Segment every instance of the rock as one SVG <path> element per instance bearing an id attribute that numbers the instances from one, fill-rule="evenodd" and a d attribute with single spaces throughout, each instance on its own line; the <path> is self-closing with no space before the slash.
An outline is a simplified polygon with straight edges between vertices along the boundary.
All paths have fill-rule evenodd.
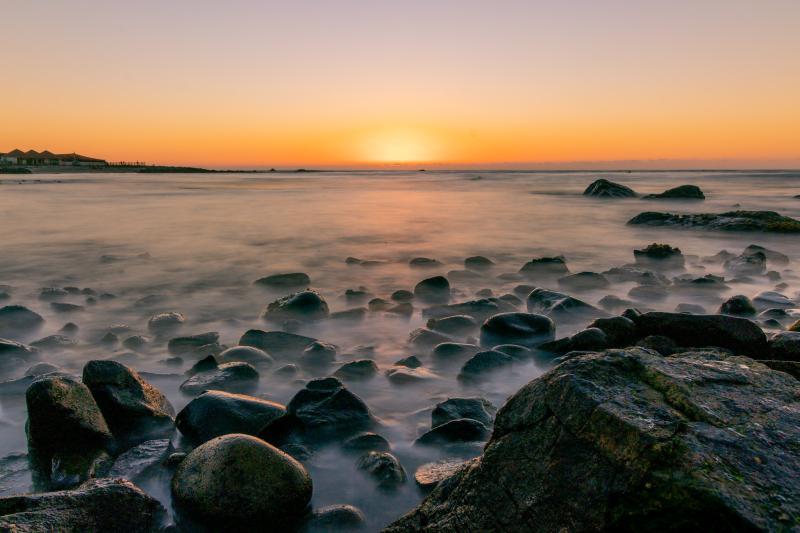
<path id="1" fill-rule="evenodd" d="M 659 194 L 650 194 L 643 196 L 643 199 L 649 200 L 658 199 L 682 199 L 701 200 L 705 199 L 705 195 L 699 187 L 692 185 L 683 185 L 669 189 Z"/>
<path id="2" fill-rule="evenodd" d="M 402 466 L 396 457 L 388 452 L 383 452 L 371 451 L 361 456 L 357 462 L 357 467 L 365 472 L 377 482 L 379 488 L 384 489 L 394 489 L 405 483 L 406 479 L 406 473 Z"/>
<path id="3" fill-rule="evenodd" d="M 712 291 L 717 292 L 729 290 L 728 286 L 725 282 L 723 277 L 708 274 L 704 276 L 694 278 L 690 276 L 686 277 L 677 277 L 673 279 L 673 288 L 676 292 L 689 290 L 690 294 L 694 294 L 700 291 L 707 292 Z"/>
<path id="4" fill-rule="evenodd" d="M 756 313 L 756 309 L 751 301 L 747 296 L 741 295 L 736 295 L 727 299 L 719 308 L 719 313 L 722 314 L 737 316 L 755 316 Z"/>
<path id="5" fill-rule="evenodd" d="M 432 489 L 444 481 L 450 478 L 467 463 L 462 460 L 445 459 L 443 460 L 424 464 L 418 467 L 414 477 L 417 484 L 422 488 L 428 490 Z"/>
<path id="6" fill-rule="evenodd" d="M 414 368 L 399 366 L 387 370 L 385 374 L 389 382 L 395 385 L 401 386 L 406 385 L 411 385 L 428 382 L 434 379 L 438 379 L 437 375 L 422 367 Z"/>
<path id="7" fill-rule="evenodd" d="M 414 288 L 414 297 L 427 303 L 438 304 L 445 304 L 449 302 L 450 298 L 450 285 L 447 279 L 442 276 L 428 278 L 421 281 Z"/>
<path id="8" fill-rule="evenodd" d="M 785 309 L 790 308 L 794 308 L 798 306 L 795 302 L 784 295 L 773 291 L 763 291 L 755 296 L 752 302 L 758 309 L 783 308 Z"/>
<path id="9" fill-rule="evenodd" d="M 86 311 L 85 310 L 84 306 L 76 304 L 71 303 L 55 302 L 51 302 L 50 307 L 54 313 L 73 313 Z"/>
<path id="10" fill-rule="evenodd" d="M 575 290 L 593 290 L 605 288 L 610 285 L 609 281 L 601 274 L 590 272 L 579 272 L 581 273 L 572 274 L 558 279 L 559 286 L 566 289 Z"/>
<path id="11" fill-rule="evenodd" d="M 75 324 L 71 322 L 66 323 L 58 332 L 65 335 L 74 336 L 79 331 L 79 327 Z"/>
<path id="12" fill-rule="evenodd" d="M 529 294 L 526 301 L 527 309 L 529 313 L 541 313 L 550 317 L 556 320 L 571 321 L 582 321 L 599 317 L 605 316 L 605 313 L 587 303 L 580 300 L 564 294 L 540 288 L 537 288 Z"/>
<path id="13" fill-rule="evenodd" d="M 44 325 L 44 319 L 38 314 L 24 306 L 18 305 L 11 305 L 0 308 L 0 337 L 16 340 L 21 339 L 38 331 Z"/>
<path id="14" fill-rule="evenodd" d="M 472 531 L 621 531 L 670 529 L 676 531 L 725 530 L 789 530 L 800 513 L 798 498 L 800 459 L 796 444 L 800 438 L 800 410 L 796 380 L 743 357 L 725 358 L 706 353 L 684 353 L 667 359 L 639 348 L 571 358 L 518 391 L 498 413 L 494 431 L 482 457 L 468 464 L 435 490 L 415 509 L 385 529 L 384 533 L 453 531 L 453 524 L 468 524 Z"/>
<path id="15" fill-rule="evenodd" d="M 428 318 L 442 318 L 457 315 L 467 315 L 480 322 L 497 313 L 511 311 L 515 310 L 514 306 L 498 298 L 483 298 L 483 299 L 467 301 L 454 304 L 433 306 L 423 310 L 423 317 Z"/>
<path id="16" fill-rule="evenodd" d="M 679 313 L 700 314 L 706 314 L 706 309 L 702 306 L 697 304 L 685 303 L 681 303 L 676 306 L 675 311 Z"/>
<path id="17" fill-rule="evenodd" d="M 626 186 L 601 178 L 595 181 L 587 187 L 583 193 L 583 195 L 604 198 L 625 198 L 636 197 L 637 193 L 632 189 Z"/>
<path id="18" fill-rule="evenodd" d="M 39 295 L 39 299 L 43 301 L 52 301 L 61 299 L 69 296 L 69 292 L 63 289 L 59 288 L 47 287 L 49 288 L 41 288 Z"/>
<path id="19" fill-rule="evenodd" d="M 419 268 L 425 268 L 438 267 L 442 265 L 438 260 L 424 257 L 417 257 L 409 260 L 409 266 Z"/>
<path id="20" fill-rule="evenodd" d="M 495 372 L 509 368 L 513 365 L 514 359 L 505 353 L 491 350 L 478 352 L 463 365 L 458 376 L 459 381 L 471 383 L 481 381 L 487 379 Z"/>
<path id="21" fill-rule="evenodd" d="M 288 528 L 302 517 L 312 497 L 312 480 L 302 465 L 285 453 L 255 437 L 239 434 L 230 434 L 212 439 L 190 452 L 177 468 L 171 486 L 173 499 L 180 509 L 196 520 L 226 528 L 244 527 L 256 523 L 269 524 L 270 529 L 278 530 Z"/>
<path id="22" fill-rule="evenodd" d="M 417 328 L 409 334 L 408 344 L 418 350 L 426 352 L 430 350 L 435 346 L 442 343 L 452 342 L 452 339 L 446 335 L 424 328 Z"/>
<path id="23" fill-rule="evenodd" d="M 182 327 L 185 322 L 185 318 L 182 314 L 175 312 L 168 312 L 155 315 L 148 320 L 148 331 L 157 336 L 168 336 L 174 334 Z"/>
<path id="24" fill-rule="evenodd" d="M 743 318 L 721 315 L 690 315 L 678 313 L 649 312 L 635 318 L 638 335 L 644 337 L 651 335 L 662 335 L 672 339 L 681 347 L 699 347 L 714 346 L 730 350 L 735 353 L 753 356 L 766 352 L 766 335 L 753 321 Z"/>
<path id="25" fill-rule="evenodd" d="M 356 289 L 347 289 L 345 292 L 345 299 L 349 305 L 354 305 L 362 304 L 373 298 L 375 296 L 364 287 Z"/>
<path id="26" fill-rule="evenodd" d="M 283 377 L 284 378 L 293 378 L 300 372 L 297 366 L 293 364 L 287 364 L 282 366 L 274 371 L 274 375 Z"/>
<path id="27" fill-rule="evenodd" d="M 598 303 L 602 308 L 608 311 L 615 311 L 626 308 L 635 306 L 634 302 L 620 298 L 614 295 L 607 295 L 602 298 Z"/>
<path id="28" fill-rule="evenodd" d="M 555 332 L 555 323 L 549 318 L 540 314 L 518 313 L 501 313 L 487 319 L 481 327 L 480 334 L 480 343 L 482 347 L 489 348 L 501 344 L 515 344 L 527 347 L 533 347 L 553 339 Z"/>
<path id="29" fill-rule="evenodd" d="M 645 212 L 641 213 L 629 221 L 628 225 L 639 225 L 671 227 L 676 228 L 701 228 L 710 230 L 729 231 L 753 231 L 783 233 L 800 233 L 800 221 L 779 214 L 771 211 L 733 211 L 716 214 L 677 214 L 653 212 Z"/>
<path id="30" fill-rule="evenodd" d="M 141 378 L 137 372 L 119 363 L 108 360 L 93 360 L 84 365 L 82 381 L 89 388 L 109 427 L 117 439 L 130 445 L 152 439 L 169 437 L 173 433 L 174 421 L 174 410 L 171 404 L 161 392 Z"/>
<path id="31" fill-rule="evenodd" d="M 342 447 L 345 451 L 362 454 L 371 451 L 387 452 L 391 450 L 389 442 L 383 437 L 375 433 L 369 432 L 365 432 L 348 439 L 343 443 Z"/>
<path id="32" fill-rule="evenodd" d="M 305 288 L 311 285 L 311 279 L 306 273 L 287 273 L 285 274 L 276 274 L 261 278 L 255 281 L 254 284 L 264 287 L 275 289 Z"/>
<path id="33" fill-rule="evenodd" d="M 150 342 L 150 338 L 140 335 L 134 335 L 126 338 L 122 343 L 123 347 L 135 351 L 141 351 L 145 349 Z"/>
<path id="34" fill-rule="evenodd" d="M 470 419 L 478 421 L 487 427 L 491 427 L 495 415 L 497 411 L 495 407 L 487 400 L 483 398 L 451 398 L 443 402 L 438 403 L 431 413 L 432 427 L 436 427 L 451 421 L 461 419 Z"/>
<path id="35" fill-rule="evenodd" d="M 51 335 L 38 340 L 31 343 L 31 346 L 42 351 L 57 351 L 70 350 L 76 348 L 78 345 L 77 341 L 67 336 L 58 334 L 54 335 Z"/>
<path id="36" fill-rule="evenodd" d="M 88 481 L 74 490 L 22 495 L 0 498 L 0 530 L 18 532 L 55 531 L 62 533 L 74 533 L 110 531 L 124 531 L 132 533 L 154 533 L 159 531 L 167 513 L 160 503 L 129 481 L 122 479 L 106 478 Z"/>
<path id="37" fill-rule="evenodd" d="M 800 332 L 800 320 L 799 320 L 790 325 L 788 329 L 788 330 L 794 332 Z"/>
<path id="38" fill-rule="evenodd" d="M 390 302 L 382 298 L 374 298 L 368 301 L 367 307 L 370 312 L 379 312 L 388 310 L 389 308 L 394 306 Z"/>
<path id="39" fill-rule="evenodd" d="M 766 272 L 766 256 L 761 252 L 754 252 L 756 253 L 744 254 L 725 261 L 724 268 L 731 273 L 740 276 L 760 275 Z"/>
<path id="40" fill-rule="evenodd" d="M 174 421 L 178 430 L 194 444 L 198 445 L 222 435 L 238 433 L 256 436 L 265 426 L 286 413 L 286 409 L 283 405 L 251 396 L 236 394 L 215 390 L 205 392 L 195 398 L 182 409 Z"/>
<path id="41" fill-rule="evenodd" d="M 638 341 L 635 346 L 637 346 L 650 349 L 664 356 L 668 356 L 678 352 L 678 346 L 671 338 L 660 335 L 650 335 Z"/>
<path id="42" fill-rule="evenodd" d="M 472 256 L 464 259 L 464 264 L 465 268 L 472 270 L 479 271 L 483 271 L 491 269 L 495 264 L 494 262 L 487 258 L 483 256 Z"/>
<path id="43" fill-rule="evenodd" d="M 759 362 L 774 370 L 784 372 L 790 375 L 800 382 L 800 362 L 796 361 L 770 360 L 760 360 Z"/>
<path id="44" fill-rule="evenodd" d="M 788 256 L 780 252 L 774 251 L 755 244 L 751 244 L 744 249 L 743 255 L 750 255 L 759 252 L 764 254 L 770 264 L 783 266 L 788 265 L 790 261 Z"/>
<path id="45" fill-rule="evenodd" d="M 276 358 L 285 359 L 299 356 L 308 346 L 316 341 L 316 339 L 296 334 L 279 331 L 270 331 L 266 332 L 258 329 L 250 329 L 239 339 L 239 345 L 256 347 L 266 352 Z"/>
<path id="46" fill-rule="evenodd" d="M 332 505 L 316 509 L 301 528 L 301 533 L 334 533 L 348 531 L 354 531 L 363 529 L 366 524 L 366 518 L 362 512 L 357 508 L 351 505 Z"/>
<path id="47" fill-rule="evenodd" d="M 679 269 L 684 267 L 685 260 L 680 249 L 664 244 L 653 243 L 642 249 L 633 251 L 634 257 L 637 265 L 644 265 L 652 268 L 673 269 Z"/>
<path id="48" fill-rule="evenodd" d="M 390 298 L 394 301 L 402 303 L 409 302 L 414 299 L 414 295 L 411 291 L 405 290 L 396 290 L 391 294 Z"/>
<path id="49" fill-rule="evenodd" d="M 378 368 L 374 361 L 367 359 L 362 359 L 360 360 L 351 361 L 342 365 L 334 372 L 334 376 L 340 379 L 347 380 L 355 380 L 373 378 L 378 372 Z"/>
<path id="50" fill-rule="evenodd" d="M 395 362 L 394 365 L 399 366 L 403 366 L 412 369 L 421 367 L 422 363 L 418 357 L 412 355 L 408 357 L 403 358 Z"/>
<path id="51" fill-rule="evenodd" d="M 258 348 L 250 346 L 237 346 L 227 349 L 220 353 L 218 357 L 219 360 L 226 363 L 239 361 L 248 363 L 256 367 L 262 367 L 266 368 L 271 367 L 274 363 L 274 359 L 264 351 Z"/>
<path id="52" fill-rule="evenodd" d="M 308 381 L 304 389 L 298 391 L 287 406 L 287 414 L 273 421 L 264 428 L 259 436 L 269 442 L 280 444 L 287 442 L 306 442 L 315 443 L 346 438 L 372 428 L 375 424 L 375 420 L 363 400 L 351 392 L 337 378 L 330 377 Z"/>
<path id="53" fill-rule="evenodd" d="M 176 337 L 169 340 L 168 345 L 168 351 L 173 355 L 187 355 L 198 354 L 198 350 L 204 347 L 218 343 L 219 335 L 217 332 L 208 332 L 189 336 Z"/>
<path id="54" fill-rule="evenodd" d="M 57 366 L 50 363 L 45 362 L 41 362 L 34 365 L 29 368 L 25 371 L 25 376 L 39 376 L 44 375 L 55 372 L 60 372 L 61 368 Z"/>
<path id="55" fill-rule="evenodd" d="M 432 318 L 428 320 L 426 325 L 429 329 L 440 332 L 446 335 L 455 336 L 463 336 L 471 334 L 477 330 L 479 326 L 478 322 L 470 316 L 466 315 L 456 315 L 452 316 L 439 318 Z"/>
<path id="56" fill-rule="evenodd" d="M 511 344 L 503 344 L 492 347 L 492 350 L 504 353 L 519 361 L 524 361 L 530 358 L 533 354 L 532 350 L 523 346 Z"/>
<path id="57" fill-rule="evenodd" d="M 524 276 L 530 279 L 545 277 L 563 276 L 569 273 L 564 256 L 556 256 L 554 257 L 545 257 L 533 259 L 527 263 L 520 269 L 519 273 Z"/>
<path id="58" fill-rule="evenodd" d="M 666 299 L 669 295 L 669 290 L 663 286 L 653 285 L 642 285 L 633 287 L 629 290 L 628 295 L 635 300 L 642 302 L 661 301 Z"/>
<path id="59" fill-rule="evenodd" d="M 800 332 L 794 331 L 786 331 L 775 334 L 769 341 L 769 348 L 772 355 L 771 359 L 781 360 L 796 361 L 800 362 Z"/>
<path id="60" fill-rule="evenodd" d="M 608 346 L 613 347 L 622 347 L 629 346 L 636 339 L 636 327 L 633 321 L 625 317 L 618 316 L 609 318 L 599 318 L 589 324 L 588 329 L 596 328 L 601 330 L 605 333 Z"/>
<path id="61" fill-rule="evenodd" d="M 193 376 L 199 373 L 210 371 L 219 367 L 219 363 L 215 356 L 210 355 L 196 362 L 190 369 L 185 372 L 185 375 L 189 376 Z"/>
<path id="62" fill-rule="evenodd" d="M 336 359 L 337 349 L 335 345 L 318 341 L 314 341 L 305 348 L 299 359 L 300 365 L 307 369 L 323 369 L 334 363 Z"/>
<path id="63" fill-rule="evenodd" d="M 578 332 L 567 338 L 561 339 L 543 344 L 538 347 L 539 350 L 560 355 L 575 351 L 593 351 L 602 350 L 611 346 L 604 331 L 595 327 L 591 327 Z"/>
<path id="64" fill-rule="evenodd" d="M 657 273 L 631 265 L 627 265 L 622 267 L 614 267 L 602 273 L 605 277 L 615 282 L 634 282 L 641 285 L 669 285 L 669 280 L 663 274 Z"/>
<path id="65" fill-rule="evenodd" d="M 169 439 L 158 439 L 145 441 L 128 450 L 116 458 L 107 477 L 116 478 L 120 477 L 133 481 L 138 481 L 163 464 L 173 451 L 172 445 Z"/>
<path id="66" fill-rule="evenodd" d="M 283 297 L 269 304 L 262 315 L 264 320 L 280 323 L 289 320 L 298 320 L 304 322 L 321 320 L 327 318 L 330 314 L 327 303 L 319 294 L 311 290 L 308 290 Z"/>
<path id="67" fill-rule="evenodd" d="M 456 442 L 478 442 L 487 440 L 492 432 L 485 425 L 476 420 L 468 418 L 462 418 L 448 421 L 431 429 L 415 440 L 415 444 L 420 445 L 431 445 L 444 444 Z"/>
<path id="68" fill-rule="evenodd" d="M 206 390 L 219 390 L 237 393 L 246 393 L 256 389 L 259 378 L 259 373 L 252 365 L 242 362 L 223 363 L 216 368 L 195 374 L 181 384 L 180 389 L 183 393 L 190 395 L 197 395 Z"/>
<path id="69" fill-rule="evenodd" d="M 0 366 L 2 366 L 4 361 L 10 358 L 16 358 L 26 360 L 34 356 L 38 353 L 37 349 L 31 346 L 26 345 L 12 340 L 0 338 Z"/>
<path id="70" fill-rule="evenodd" d="M 413 315 L 414 309 L 411 303 L 405 302 L 406 303 L 401 303 L 387 309 L 386 308 L 386 312 L 395 315 L 402 317 L 409 318 Z"/>
<path id="71" fill-rule="evenodd" d="M 95 475 L 110 459 L 107 453 L 115 447 L 114 439 L 104 418 L 88 387 L 70 378 L 61 376 L 47 376 L 33 381 L 25 393 L 28 413 L 27 434 L 33 469 L 42 479 L 41 484 L 48 486 L 58 486 L 75 485 Z"/>

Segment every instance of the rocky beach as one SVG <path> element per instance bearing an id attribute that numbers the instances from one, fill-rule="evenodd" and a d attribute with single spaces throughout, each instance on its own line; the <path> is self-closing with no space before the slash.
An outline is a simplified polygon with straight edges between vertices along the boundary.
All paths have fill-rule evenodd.
<path id="1" fill-rule="evenodd" d="M 470 532 L 688 530 L 799 531 L 800 518 L 800 173 L 785 171 L 561 172 L 357 171 L 265 174 L 66 173 L 0 180 L 0 460 L 0 531 L 275 532 Z"/>

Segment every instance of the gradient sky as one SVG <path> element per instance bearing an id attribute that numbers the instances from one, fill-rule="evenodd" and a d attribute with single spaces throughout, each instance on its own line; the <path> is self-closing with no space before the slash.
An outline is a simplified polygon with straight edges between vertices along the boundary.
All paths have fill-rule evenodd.
<path id="1" fill-rule="evenodd" d="M 0 84 L 0 152 L 14 148 L 77 152 L 109 159 L 215 166 L 337 166 L 419 162 L 456 166 L 523 166 L 544 162 L 630 160 L 742 160 L 742 166 L 800 166 L 800 0 L 568 0 L 564 1 L 376 0 L 257 1 L 163 0 L 2 0 Z"/>

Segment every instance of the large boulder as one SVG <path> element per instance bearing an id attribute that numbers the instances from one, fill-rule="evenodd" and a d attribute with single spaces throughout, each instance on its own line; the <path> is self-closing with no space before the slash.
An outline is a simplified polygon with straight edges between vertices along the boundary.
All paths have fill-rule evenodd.
<path id="1" fill-rule="evenodd" d="M 737 354 L 749 355 L 753 357 L 765 358 L 767 341 L 765 334 L 758 325 L 748 319 L 722 315 L 693 315 L 680 313 L 650 312 L 634 317 L 638 336 L 642 338 L 655 335 L 669 337 L 682 347 L 704 347 L 713 346 L 727 349 Z"/>
<path id="2" fill-rule="evenodd" d="M 15 340 L 22 339 L 38 331 L 44 323 L 42 316 L 22 305 L 11 305 L 0 308 L 0 337 Z"/>
<path id="3" fill-rule="evenodd" d="M 655 194 L 649 194 L 644 196 L 643 199 L 649 200 L 658 199 L 682 199 L 701 200 L 705 199 L 705 195 L 700 188 L 694 185 L 682 185 L 677 187 L 669 189 L 661 193 Z"/>
<path id="4" fill-rule="evenodd" d="M 769 342 L 769 346 L 773 359 L 779 360 L 794 361 L 800 362 L 800 332 L 794 331 L 782 331 L 773 336 Z"/>
<path id="5" fill-rule="evenodd" d="M 255 435 L 270 422 L 286 413 L 285 407 L 279 404 L 251 396 L 230 393 L 222 391 L 210 390 L 195 398 L 180 411 L 176 418 L 176 425 L 180 432 L 195 444 L 200 444 L 218 436 L 235 433 Z"/>
<path id="6" fill-rule="evenodd" d="M 179 512 L 189 519 L 229 530 L 259 523 L 273 531 L 287 530 L 303 516 L 312 496 L 312 480 L 302 465 L 290 456 L 261 440 L 248 435 L 231 434 L 212 439 L 190 452 L 177 468 L 171 484 L 173 498 Z"/>
<path id="7" fill-rule="evenodd" d="M 535 258 L 528 262 L 520 269 L 519 274 L 531 279 L 545 277 L 562 276 L 569 273 L 564 256 L 555 256 L 553 257 L 547 257 Z"/>
<path id="8" fill-rule="evenodd" d="M 131 482 L 124 479 L 104 478 L 88 481 L 73 490 L 36 494 L 30 494 L 0 498 L 0 530 L 14 532 L 50 532 L 71 533 L 124 531 L 132 533 L 153 533 L 161 531 L 166 512 L 162 505 Z"/>
<path id="9" fill-rule="evenodd" d="M 687 228 L 698 228 L 723 231 L 753 231 L 783 233 L 800 233 L 800 221 L 771 211 L 734 211 L 715 214 L 676 214 L 656 212 L 644 212 L 631 219 L 627 224 L 632 225 L 642 225 L 658 227 Z"/>
<path id="10" fill-rule="evenodd" d="M 92 360 L 84 366 L 82 380 L 91 392 L 107 423 L 112 432 L 119 441 L 131 445 L 148 440 L 169 437 L 174 431 L 174 408 L 164 394 L 147 382 L 135 371 L 117 362 L 109 360 Z"/>
<path id="11" fill-rule="evenodd" d="M 514 344 L 529 347 L 533 347 L 553 339 L 555 332 L 555 324 L 549 317 L 539 314 L 514 312 L 516 313 L 503 313 L 495 315 L 485 321 L 480 330 L 480 342 L 482 347 L 489 348 L 503 344 Z"/>
<path id="12" fill-rule="evenodd" d="M 229 392 L 242 393 L 250 392 L 256 388 L 259 380 L 259 373 L 251 364 L 242 362 L 223 363 L 212 369 L 195 374 L 181 384 L 180 390 L 189 395 L 197 395 L 206 390 L 220 390 Z"/>
<path id="13" fill-rule="evenodd" d="M 557 320 L 570 321 L 579 321 L 588 320 L 608 315 L 599 309 L 583 301 L 562 293 L 541 288 L 535 288 L 528 296 L 526 300 L 527 309 L 529 313 L 540 313 Z"/>
<path id="14" fill-rule="evenodd" d="M 450 285 L 446 277 L 439 276 L 425 279 L 416 284 L 414 291 L 414 297 L 426 303 L 437 304 L 445 304 L 449 302 L 450 298 Z"/>
<path id="15" fill-rule="evenodd" d="M 625 198 L 636 197 L 637 193 L 632 189 L 626 186 L 601 178 L 595 181 L 584 190 L 583 195 L 604 198 Z"/>
<path id="16" fill-rule="evenodd" d="M 431 413 L 432 427 L 436 427 L 451 421 L 464 418 L 475 420 L 490 428 L 497 410 L 487 399 L 477 398 L 450 398 L 437 404 Z"/>
<path id="17" fill-rule="evenodd" d="M 466 526 L 473 531 L 675 531 L 789 531 L 796 527 L 800 514 L 800 476 L 800 400 L 795 379 L 745 357 L 724 357 L 715 352 L 684 353 L 668 358 L 640 348 L 573 357 L 518 391 L 498 413 L 493 433 L 482 456 L 442 483 L 417 508 L 385 529 L 385 533 L 412 531 L 450 532 Z"/>
<path id="18" fill-rule="evenodd" d="M 751 300 L 746 295 L 736 295 L 729 298 L 720 305 L 719 312 L 721 314 L 739 316 L 755 316 L 756 310 Z"/>
<path id="19" fill-rule="evenodd" d="M 329 317 L 330 313 L 326 301 L 316 292 L 312 290 L 306 290 L 304 291 L 295 293 L 271 302 L 264 311 L 262 317 L 264 320 L 278 323 L 282 323 L 289 320 L 298 320 L 304 322 L 321 320 Z"/>

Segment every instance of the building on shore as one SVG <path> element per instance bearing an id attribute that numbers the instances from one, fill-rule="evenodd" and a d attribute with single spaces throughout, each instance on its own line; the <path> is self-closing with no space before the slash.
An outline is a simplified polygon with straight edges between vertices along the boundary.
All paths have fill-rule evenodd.
<path id="1" fill-rule="evenodd" d="M 68 154 L 55 154 L 47 150 L 40 152 L 29 150 L 25 152 L 15 149 L 7 153 L 0 153 L 0 165 L 31 166 L 71 166 L 94 167 L 104 167 L 108 165 L 107 161 L 101 159 L 93 158 L 74 153 Z"/>

